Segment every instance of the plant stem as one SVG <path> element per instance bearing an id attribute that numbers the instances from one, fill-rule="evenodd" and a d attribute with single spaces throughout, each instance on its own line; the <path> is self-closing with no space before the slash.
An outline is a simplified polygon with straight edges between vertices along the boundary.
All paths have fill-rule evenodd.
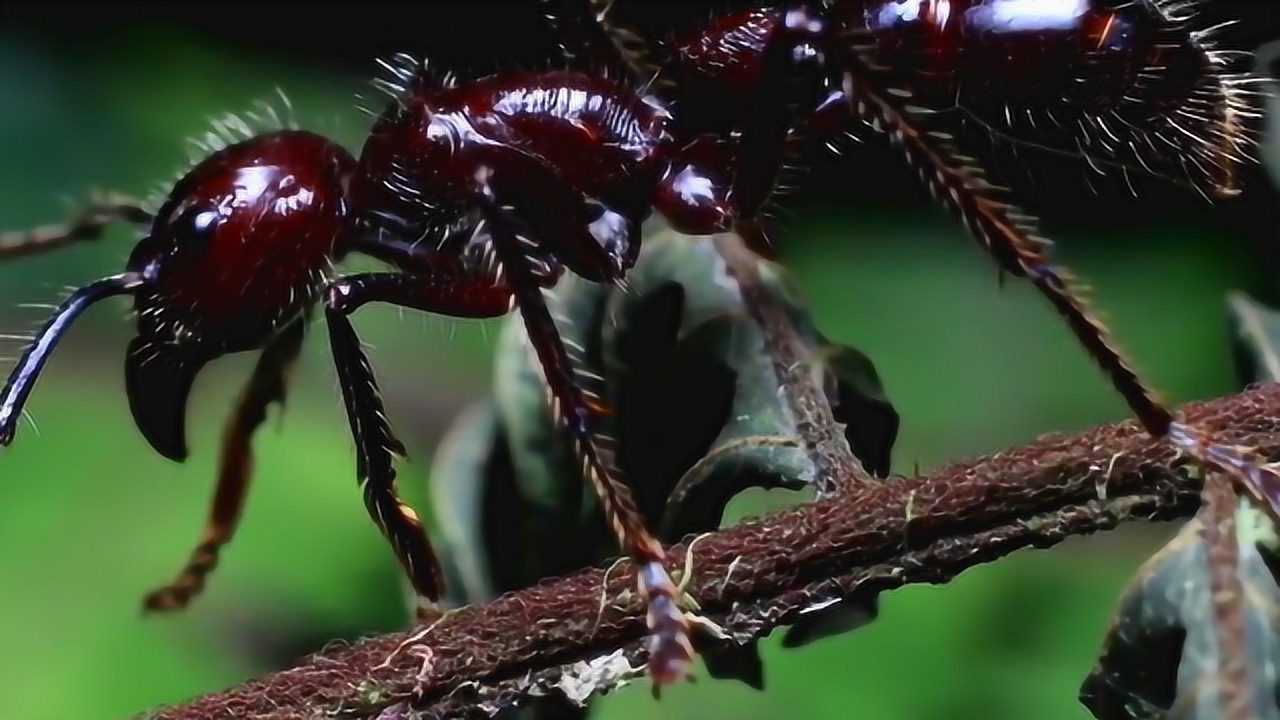
<path id="1" fill-rule="evenodd" d="M 1183 458 L 1169 444 L 1151 440 L 1134 422 L 1124 422 L 1072 436 L 1048 436 L 1033 443 L 970 462 L 952 464 L 927 475 L 868 486 L 697 538 L 689 588 L 704 615 L 727 630 L 729 639 L 703 641 L 708 645 L 744 642 L 792 622 L 805 610 L 915 582 L 943 583 L 968 567 L 998 559 L 1022 547 L 1048 547 L 1067 537 L 1109 529 L 1129 520 L 1187 517 L 1198 508 L 1201 483 Z M 624 561 L 613 566 L 590 569 L 451 613 L 422 637 L 416 653 L 394 652 L 409 634 L 395 633 L 320 652 L 296 667 L 153 715 L 163 719 L 356 717 L 361 718 L 438 718 L 485 717 L 534 695 L 564 691 L 580 697 L 614 687 L 638 673 L 643 665 L 645 625 L 631 567 Z M 1280 384 L 1182 408 L 1185 420 L 1229 442 L 1251 445 L 1273 459 L 1280 454 Z M 671 548 L 672 558 L 684 558 L 689 543 Z"/>

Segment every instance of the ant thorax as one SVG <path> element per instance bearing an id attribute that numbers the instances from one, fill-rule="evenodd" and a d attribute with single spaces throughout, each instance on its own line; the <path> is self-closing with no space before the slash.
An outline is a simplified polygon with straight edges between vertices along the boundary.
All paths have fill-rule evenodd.
<path id="1" fill-rule="evenodd" d="M 529 236 L 538 238 L 547 252 L 579 274 L 594 279 L 620 276 L 634 261 L 636 247 L 631 237 L 651 206 L 652 187 L 661 173 L 670 116 L 656 101 L 607 79 L 567 71 L 490 76 L 455 86 L 415 81 L 378 119 L 364 147 L 352 196 L 359 216 L 367 225 L 436 244 L 465 225 L 478 198 L 486 198 L 517 209 Z"/>

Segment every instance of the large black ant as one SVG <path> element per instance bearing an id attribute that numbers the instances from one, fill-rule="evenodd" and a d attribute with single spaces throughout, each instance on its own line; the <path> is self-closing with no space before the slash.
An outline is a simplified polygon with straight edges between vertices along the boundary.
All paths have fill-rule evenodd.
<path id="1" fill-rule="evenodd" d="M 622 283 L 639 250 L 641 223 L 654 209 L 678 230 L 699 236 L 734 230 L 760 241 L 761 212 L 775 192 L 786 159 L 806 138 L 835 139 L 861 123 L 887 134 L 941 202 L 955 211 L 1007 273 L 1028 278 L 1060 312 L 1150 433 L 1231 474 L 1268 508 L 1280 498 L 1276 475 L 1249 450 L 1220 444 L 1175 420 L 1129 368 L 1062 272 L 1050 264 L 1032 218 L 1017 210 L 956 145 L 954 136 L 929 124 L 940 108 L 963 112 L 1008 140 L 1086 159 L 1092 165 L 1160 175 L 1173 167 L 1194 187 L 1224 191 L 1250 152 L 1248 80 L 1226 71 L 1227 56 L 1211 49 L 1207 34 L 1194 29 L 1181 0 L 853 0 L 828 4 L 798 2 L 728 14 L 665 45 L 662 58 L 642 57 L 601 14 L 566 18 L 588 34 L 580 45 L 566 34 L 570 56 L 607 54 L 643 79 L 630 85 L 583 71 L 503 73 L 459 83 L 404 55 L 385 63 L 392 102 L 378 117 L 358 159 L 326 138 L 299 130 L 251 134 L 210 154 L 178 181 L 154 217 L 133 203 L 94 206 L 70 227 L 0 238 L 0 257 L 37 252 L 90 236 L 115 218 L 150 223 L 124 271 L 73 292 L 39 333 L 0 395 L 0 443 L 9 444 L 31 387 L 57 340 L 88 305 L 114 295 L 133 295 L 139 328 L 126 360 L 127 391 L 136 424 L 157 452 L 179 461 L 186 455 L 183 420 L 188 391 L 200 367 L 222 354 L 261 348 L 260 360 L 228 427 L 218 488 L 205 536 L 177 581 L 147 596 L 150 609 L 182 607 L 200 590 L 240 513 L 250 460 L 250 438 L 271 402 L 283 396 L 286 372 L 298 353 L 310 308 L 322 304 L 357 453 L 358 477 L 369 512 L 390 541 L 418 593 L 433 600 L 441 594 L 440 572 L 416 514 L 396 496 L 394 457 L 403 451 L 386 418 L 373 374 L 348 317 L 365 303 L 381 302 L 459 317 L 493 317 L 517 307 L 545 374 L 552 405 L 570 433 L 621 547 L 634 561 L 651 633 L 649 671 L 658 685 L 682 678 L 691 659 L 690 623 L 666 569 L 664 549 L 646 528 L 628 487 L 611 467 L 609 442 L 594 430 L 604 406 L 579 377 L 542 295 L 566 269 L 593 281 Z M 393 265 L 395 271 L 337 276 L 332 265 L 355 252 Z"/>

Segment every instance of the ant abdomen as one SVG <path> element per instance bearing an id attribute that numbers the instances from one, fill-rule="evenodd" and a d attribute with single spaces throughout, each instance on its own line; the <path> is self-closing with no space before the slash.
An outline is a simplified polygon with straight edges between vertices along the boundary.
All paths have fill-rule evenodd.
<path id="1" fill-rule="evenodd" d="M 961 103 L 993 103 L 1055 108 L 1065 104 L 1103 108 L 1117 104 L 1148 54 L 1152 53 L 1157 19 L 1140 3 L 1132 3 L 1123 9 L 1108 9 L 1102 0 L 1066 0 L 1054 3 L 1030 3 L 1020 0 L 864 0 L 842 7 L 849 28 L 854 31 L 855 47 L 875 64 L 893 68 L 894 74 L 916 81 L 915 90 L 932 94 L 939 100 L 957 99 Z"/>

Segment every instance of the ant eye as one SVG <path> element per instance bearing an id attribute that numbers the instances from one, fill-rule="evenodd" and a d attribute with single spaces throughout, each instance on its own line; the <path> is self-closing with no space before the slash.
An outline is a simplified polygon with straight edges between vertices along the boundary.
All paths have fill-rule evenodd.
<path id="1" fill-rule="evenodd" d="M 190 249 L 202 248 L 208 245 L 221 221 L 221 214 L 215 210 L 202 210 L 195 208 L 191 208 L 177 216 L 171 224 L 174 240 Z"/>

